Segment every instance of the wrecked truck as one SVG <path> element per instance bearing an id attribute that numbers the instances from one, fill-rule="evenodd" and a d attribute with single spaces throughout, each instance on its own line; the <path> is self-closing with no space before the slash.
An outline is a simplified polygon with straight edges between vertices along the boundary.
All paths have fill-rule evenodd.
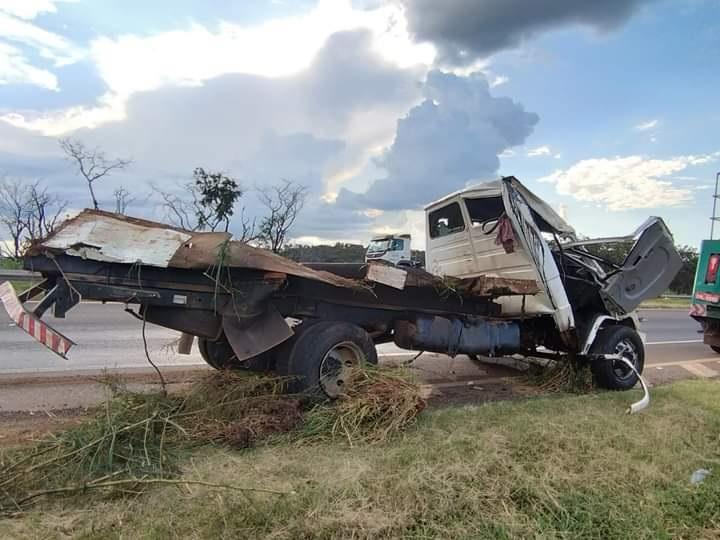
<path id="1" fill-rule="evenodd" d="M 24 259 L 24 268 L 41 273 L 44 281 L 17 297 L 9 282 L 1 286 L 2 301 L 16 324 L 61 357 L 74 345 L 70 338 L 57 333 L 42 317 L 51 310 L 55 317 L 64 317 L 82 299 L 122 302 L 134 317 L 181 332 L 180 351 L 187 353 L 194 338 L 205 361 L 216 369 L 237 368 L 258 371 L 272 370 L 291 379 L 294 390 L 317 392 L 332 397 L 342 394 L 356 365 L 377 363 L 376 344 L 392 342 L 405 350 L 492 356 L 515 354 L 589 363 L 600 386 L 618 391 L 634 387 L 644 366 L 644 346 L 635 310 L 641 301 L 664 291 L 682 264 L 663 219 L 650 217 L 632 236 L 584 240 L 554 211 L 512 176 L 451 194 L 425 207 L 427 269 L 395 267 L 380 263 L 346 265 L 300 264 L 232 239 L 229 233 L 187 231 L 164 224 L 87 209 L 32 246 Z M 626 260 L 619 264 L 592 254 L 591 244 L 634 241 Z"/>

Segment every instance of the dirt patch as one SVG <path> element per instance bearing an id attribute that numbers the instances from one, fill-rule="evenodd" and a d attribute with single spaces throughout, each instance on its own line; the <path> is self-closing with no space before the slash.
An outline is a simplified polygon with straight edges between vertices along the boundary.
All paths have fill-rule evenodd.
<path id="1" fill-rule="evenodd" d="M 71 428 L 80 425 L 92 413 L 87 409 L 68 409 L 57 411 L 27 412 L 0 412 L 0 448 L 9 448 L 31 444 L 45 438 L 55 432 Z"/>
<path id="2" fill-rule="evenodd" d="M 220 433 L 222 440 L 234 448 L 247 448 L 252 446 L 258 441 L 273 435 L 288 432 L 296 428 L 302 420 L 303 414 L 301 401 L 297 399 L 289 399 L 283 400 L 277 399 L 262 402 L 246 411 L 240 419 L 224 426 Z"/>

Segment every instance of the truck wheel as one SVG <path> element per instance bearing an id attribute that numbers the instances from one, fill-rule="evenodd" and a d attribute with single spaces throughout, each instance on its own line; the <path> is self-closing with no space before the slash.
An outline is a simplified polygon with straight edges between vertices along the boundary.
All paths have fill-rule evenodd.
<path id="1" fill-rule="evenodd" d="M 237 360 L 235 354 L 224 335 L 218 340 L 210 340 L 203 338 L 198 338 L 198 347 L 202 357 L 210 366 L 217 370 L 232 369 L 240 369 L 257 372 L 264 372 L 273 369 L 273 353 L 274 349 L 253 357 L 247 359 L 241 362 Z"/>
<path id="2" fill-rule="evenodd" d="M 296 331 L 296 335 L 278 356 L 277 363 L 278 374 L 294 377 L 287 387 L 290 392 L 306 392 L 321 397 L 336 398 L 343 394 L 348 383 L 352 370 L 367 364 L 377 364 L 377 353 L 373 342 L 367 332 L 360 327 L 349 323 L 339 322 L 319 322 L 304 328 L 300 326 Z"/>
<path id="3" fill-rule="evenodd" d="M 711 345 L 710 348 L 716 353 L 720 354 L 720 347 L 718 346 Z"/>
<path id="4" fill-rule="evenodd" d="M 591 349 L 590 354 L 618 354 L 632 363 L 639 374 L 643 372 L 644 361 L 644 348 L 641 338 L 635 330 L 626 326 L 614 325 L 603 328 L 598 334 Z M 599 357 L 591 360 L 591 369 L 598 384 L 603 388 L 611 390 L 628 390 L 634 387 L 638 380 L 638 376 L 622 361 Z"/>

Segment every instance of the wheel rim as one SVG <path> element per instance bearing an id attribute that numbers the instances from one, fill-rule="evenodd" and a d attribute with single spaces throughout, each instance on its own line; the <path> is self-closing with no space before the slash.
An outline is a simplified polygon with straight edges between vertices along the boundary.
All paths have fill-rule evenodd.
<path id="1" fill-rule="evenodd" d="M 320 364 L 319 370 L 319 384 L 324 393 L 333 398 L 337 397 L 346 392 L 346 388 L 349 384 L 353 369 L 362 365 L 364 354 L 359 346 L 352 342 L 343 342 L 334 346 L 328 350 Z"/>
<path id="2" fill-rule="evenodd" d="M 626 338 L 617 343 L 614 353 L 627 360 L 639 371 L 639 355 L 634 343 L 630 339 Z M 618 379 L 623 380 L 631 378 L 634 374 L 633 370 L 623 362 L 619 360 L 613 360 L 613 370 Z"/>

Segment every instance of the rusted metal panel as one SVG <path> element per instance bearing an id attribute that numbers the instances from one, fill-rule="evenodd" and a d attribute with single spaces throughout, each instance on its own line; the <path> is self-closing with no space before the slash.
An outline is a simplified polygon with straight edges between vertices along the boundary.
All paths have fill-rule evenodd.
<path id="1" fill-rule="evenodd" d="M 424 270 L 416 268 L 407 268 L 406 287 L 434 287 L 440 291 L 445 291 L 462 295 L 491 297 L 515 295 L 536 295 L 540 290 L 535 280 L 516 279 L 488 276 L 481 276 L 470 278 L 438 277 Z"/>
<path id="2" fill-rule="evenodd" d="M 56 231 L 33 246 L 28 255 L 42 255 L 48 252 L 97 261 L 145 265 L 158 267 L 207 271 L 224 267 L 260 270 L 273 274 L 300 277 L 339 287 L 360 290 L 366 288 L 362 280 L 352 279 L 325 271 L 313 269 L 265 250 L 232 240 L 229 233 L 200 232 L 186 231 L 160 223 L 118 215 L 98 210 L 85 210 L 76 217 L 67 221 Z M 442 294 L 445 289 L 461 295 L 490 297 L 502 295 L 535 294 L 538 290 L 535 281 L 498 278 L 484 276 L 468 279 L 440 278 L 419 269 L 398 269 L 390 267 L 375 268 L 371 266 L 365 269 L 365 279 L 402 289 L 401 279 L 395 279 L 390 283 L 376 272 L 405 277 L 404 287 L 433 287 Z"/>
<path id="3" fill-rule="evenodd" d="M 98 210 L 84 210 L 81 214 L 65 222 L 59 229 L 34 245 L 27 255 L 41 255 L 47 252 L 64 254 L 97 261 L 147 265 L 151 266 L 206 270 L 213 267 L 247 268 L 297 276 L 320 281 L 340 287 L 357 287 L 357 282 L 326 272 L 316 271 L 272 253 L 231 239 L 231 234 L 186 231 L 160 223 L 118 215 Z"/>

